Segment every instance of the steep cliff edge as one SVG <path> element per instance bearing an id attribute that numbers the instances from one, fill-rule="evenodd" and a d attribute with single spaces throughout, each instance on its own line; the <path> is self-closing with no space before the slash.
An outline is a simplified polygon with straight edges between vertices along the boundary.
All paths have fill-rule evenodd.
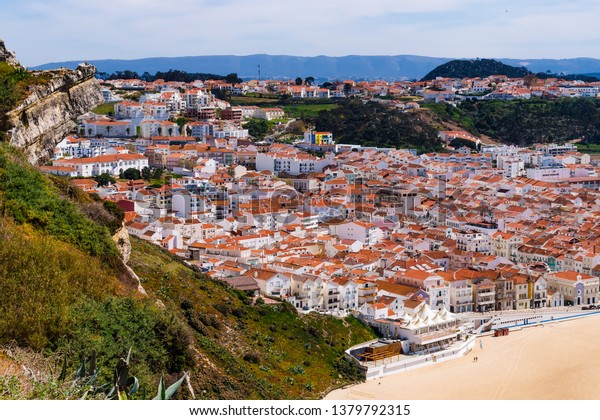
<path id="1" fill-rule="evenodd" d="M 84 64 L 73 70 L 64 69 L 32 73 L 39 79 L 47 79 L 46 83 L 32 86 L 28 95 L 18 106 L 7 114 L 8 127 L 7 136 L 10 144 L 25 151 L 29 161 L 33 164 L 43 163 L 51 157 L 56 144 L 77 127 L 74 119 L 103 102 L 103 100 L 98 81 L 93 78 L 96 70 L 94 66 Z"/>
<path id="2" fill-rule="evenodd" d="M 0 40 L 0 63 L 5 63 L 25 73 L 27 77 L 20 75 L 23 79 L 21 96 L 15 106 L 6 113 L 2 130 L 7 132 L 6 136 L 10 145 L 17 147 L 26 153 L 29 161 L 34 164 L 45 162 L 54 152 L 54 146 L 68 134 L 77 128 L 75 119 L 103 102 L 102 95 L 98 81 L 94 77 L 97 68 L 89 64 L 81 64 L 74 70 L 63 69 L 38 71 L 27 73 L 20 65 L 13 52 L 7 50 L 2 40 Z"/>
<path id="3" fill-rule="evenodd" d="M 19 66 L 21 64 L 17 61 L 15 53 L 6 49 L 4 41 L 0 38 L 0 62 L 5 62 L 11 65 L 15 66 Z"/>

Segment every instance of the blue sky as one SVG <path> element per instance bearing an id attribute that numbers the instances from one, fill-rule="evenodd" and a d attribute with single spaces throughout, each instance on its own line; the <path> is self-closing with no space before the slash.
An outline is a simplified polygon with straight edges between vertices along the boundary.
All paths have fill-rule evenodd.
<path id="1" fill-rule="evenodd" d="M 558 1 L 552 0 L 307 0 L 186 0 L 155 1 L 145 0 L 37 0 L 1 0 L 0 7 L 2 21 L 0 36 L 25 66 L 32 66 L 54 61 L 220 54 L 244 55 L 258 53 L 312 56 L 321 55 L 341 56 L 352 54 L 375 55 L 415 54 L 441 57 L 548 58 L 600 57 L 600 31 L 595 29 L 600 18 L 600 2 L 589 0 Z"/>

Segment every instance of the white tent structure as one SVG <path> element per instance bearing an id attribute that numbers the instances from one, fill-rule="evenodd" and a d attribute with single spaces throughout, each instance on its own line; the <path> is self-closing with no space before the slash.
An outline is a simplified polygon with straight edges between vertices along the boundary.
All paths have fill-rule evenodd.
<path id="1" fill-rule="evenodd" d="M 391 338 L 410 341 L 410 348 L 412 353 L 427 353 L 439 350 L 449 345 L 458 339 L 459 331 L 456 318 L 449 312 L 444 307 L 438 310 L 434 310 L 425 302 L 417 306 L 411 315 L 407 311 L 403 312 L 400 317 L 393 319 L 379 319 L 374 321 L 374 325 L 378 327 L 383 334 Z"/>

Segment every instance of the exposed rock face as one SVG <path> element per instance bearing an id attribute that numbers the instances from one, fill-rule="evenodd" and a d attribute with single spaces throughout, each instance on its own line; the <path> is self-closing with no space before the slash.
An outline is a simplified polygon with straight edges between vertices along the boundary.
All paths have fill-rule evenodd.
<path id="1" fill-rule="evenodd" d="M 76 129 L 77 125 L 74 121 L 79 115 L 83 114 L 103 102 L 99 84 L 94 77 L 96 69 L 91 64 L 80 65 L 75 71 L 64 69 L 40 72 L 36 73 L 49 77 L 49 83 L 33 87 L 31 92 L 25 100 L 19 104 L 17 108 L 7 114 L 9 125 L 13 128 L 7 132 L 10 144 L 23 150 L 27 153 L 29 160 L 32 164 L 44 163 L 53 155 L 55 145 L 71 132 Z"/>
<path id="2" fill-rule="evenodd" d="M 20 66 L 20 64 L 17 60 L 14 52 L 12 52 L 6 49 L 4 41 L 0 38 L 0 62 L 5 62 L 11 65 L 16 66 Z"/>
<path id="3" fill-rule="evenodd" d="M 127 229 L 123 226 L 120 230 L 115 233 L 112 238 L 121 253 L 122 259 L 128 274 L 130 278 L 137 282 L 137 288 L 138 292 L 144 295 L 148 295 L 142 285 L 139 277 L 127 264 L 130 258 L 131 252 L 131 244 L 129 235 Z"/>

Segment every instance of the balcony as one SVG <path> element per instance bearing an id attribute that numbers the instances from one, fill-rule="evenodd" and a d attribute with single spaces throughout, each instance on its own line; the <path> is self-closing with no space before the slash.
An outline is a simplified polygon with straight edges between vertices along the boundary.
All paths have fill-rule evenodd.
<path id="1" fill-rule="evenodd" d="M 472 299 L 459 299 L 453 304 L 458 305 L 464 305 L 471 304 L 473 303 Z"/>
<path id="2" fill-rule="evenodd" d="M 457 337 L 459 331 L 453 330 L 444 330 L 440 331 L 435 331 L 419 335 L 415 337 L 415 343 L 420 345 L 424 345 L 444 340 L 453 339 Z"/>

